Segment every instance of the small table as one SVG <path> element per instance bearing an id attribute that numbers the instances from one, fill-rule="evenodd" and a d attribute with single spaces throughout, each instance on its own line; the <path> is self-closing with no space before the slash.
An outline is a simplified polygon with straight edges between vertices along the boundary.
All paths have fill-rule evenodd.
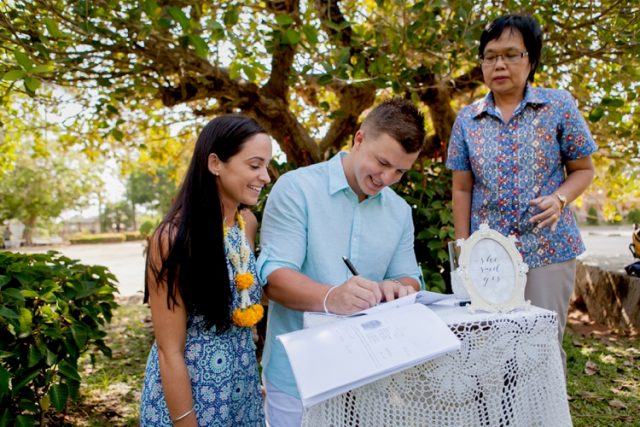
<path id="1" fill-rule="evenodd" d="M 461 350 L 443 356 L 343 394 L 306 409 L 302 426 L 362 427 L 387 426 L 510 426 L 572 426 L 567 398 L 565 380 L 557 338 L 557 321 L 555 313 L 537 307 L 505 314 L 495 313 L 470 313 L 466 307 L 456 307 L 432 305 L 432 309 L 442 318 L 461 341 Z"/>

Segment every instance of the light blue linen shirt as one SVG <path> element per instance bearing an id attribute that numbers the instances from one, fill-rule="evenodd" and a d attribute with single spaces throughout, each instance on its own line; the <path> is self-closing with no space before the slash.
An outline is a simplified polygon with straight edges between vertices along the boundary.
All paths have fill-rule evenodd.
<path id="1" fill-rule="evenodd" d="M 380 193 L 361 202 L 348 184 L 342 164 L 342 157 L 347 153 L 339 153 L 328 161 L 288 172 L 279 178 L 269 195 L 262 220 L 260 241 L 261 251 L 257 264 L 257 270 L 262 283 L 266 283 L 269 275 L 277 269 L 286 268 L 300 272 L 318 282 L 336 286 L 346 281 L 351 275 L 341 256 L 348 256 L 362 277 L 378 282 L 389 278 L 412 277 L 423 285 L 414 250 L 414 228 L 410 206 L 390 188 L 384 188 Z M 302 312 L 289 309 L 270 300 L 266 341 L 262 361 L 264 374 L 268 382 L 283 392 L 299 398 L 298 392 L 284 348 L 276 336 L 303 328 Z"/>

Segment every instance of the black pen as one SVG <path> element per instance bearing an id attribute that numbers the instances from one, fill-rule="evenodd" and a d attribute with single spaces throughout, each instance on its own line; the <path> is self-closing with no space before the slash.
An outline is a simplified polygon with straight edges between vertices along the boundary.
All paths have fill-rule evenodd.
<path id="1" fill-rule="evenodd" d="M 355 267 L 354 266 L 351 262 L 346 256 L 342 256 L 342 258 L 344 262 L 350 271 L 354 276 L 358 276 L 359 274 Z"/>

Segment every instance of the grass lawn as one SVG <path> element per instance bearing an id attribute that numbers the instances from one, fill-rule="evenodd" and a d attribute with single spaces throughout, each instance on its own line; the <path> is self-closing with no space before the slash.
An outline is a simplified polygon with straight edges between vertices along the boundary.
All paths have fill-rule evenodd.
<path id="1" fill-rule="evenodd" d="M 573 423 L 576 427 L 623 426 L 640 426 L 640 337 L 620 337 L 590 323 L 584 315 L 572 313 L 564 342 L 564 346 L 568 359 L 568 379 L 567 386 Z M 80 401 L 69 406 L 65 416 L 52 416 L 48 425 L 67 426 L 138 426 L 138 406 L 147 354 L 152 342 L 152 334 L 148 307 L 140 304 L 124 304 L 117 309 L 109 329 L 107 344 L 113 349 L 113 359 L 107 359 L 102 354 L 88 355 L 81 360 L 83 367 Z"/>

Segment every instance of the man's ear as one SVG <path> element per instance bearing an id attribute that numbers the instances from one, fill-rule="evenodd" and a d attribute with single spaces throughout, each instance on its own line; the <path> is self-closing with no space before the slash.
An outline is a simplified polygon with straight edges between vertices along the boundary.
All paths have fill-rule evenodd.
<path id="1" fill-rule="evenodd" d="M 363 143 L 364 139 L 364 132 L 360 128 L 355 134 L 353 140 L 353 144 L 352 149 L 359 149 L 360 145 Z"/>
<path id="2" fill-rule="evenodd" d="M 208 157 L 208 169 L 213 175 L 218 176 L 219 176 L 222 161 L 219 158 L 216 153 L 211 153 Z"/>

